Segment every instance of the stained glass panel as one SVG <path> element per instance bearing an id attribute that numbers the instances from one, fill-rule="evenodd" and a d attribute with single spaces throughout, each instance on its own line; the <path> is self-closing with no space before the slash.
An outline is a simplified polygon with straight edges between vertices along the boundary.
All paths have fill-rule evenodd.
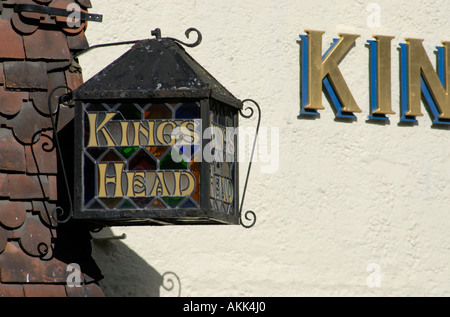
<path id="1" fill-rule="evenodd" d="M 147 102 L 109 103 L 88 103 L 83 109 L 84 131 L 82 159 L 84 169 L 84 210 L 122 210 L 194 208 L 200 208 L 200 163 L 190 164 L 193 154 L 201 150 L 201 141 L 198 135 L 201 131 L 200 102 L 182 103 L 173 102 L 152 104 Z"/>

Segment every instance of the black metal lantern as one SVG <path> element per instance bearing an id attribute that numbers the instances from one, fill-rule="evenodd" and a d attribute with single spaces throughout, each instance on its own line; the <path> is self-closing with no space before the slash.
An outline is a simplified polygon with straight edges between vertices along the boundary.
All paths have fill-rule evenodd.
<path id="1" fill-rule="evenodd" d="M 92 221 L 105 225 L 167 225 L 190 224 L 242 224 L 241 213 L 242 205 L 239 201 L 238 134 L 238 116 L 246 117 L 241 111 L 245 101 L 238 100 L 186 52 L 181 45 L 193 47 L 201 42 L 201 34 L 195 29 L 186 30 L 186 37 L 193 31 L 197 32 L 198 38 L 194 44 L 187 44 L 172 38 L 161 38 L 159 29 L 152 32 L 157 38 L 139 41 L 127 52 L 73 92 L 72 97 L 75 102 L 75 154 L 73 206 L 72 218 Z M 244 215 L 253 223 L 256 219 L 254 213 L 250 211 Z"/>

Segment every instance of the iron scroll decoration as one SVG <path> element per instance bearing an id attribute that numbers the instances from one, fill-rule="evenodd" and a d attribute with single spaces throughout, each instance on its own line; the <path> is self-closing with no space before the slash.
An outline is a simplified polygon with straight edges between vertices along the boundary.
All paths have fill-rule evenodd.
<path id="1" fill-rule="evenodd" d="M 258 137 L 261 118 L 261 111 L 260 107 L 257 102 L 251 99 L 245 99 L 242 103 L 251 102 L 255 106 L 258 112 L 258 118 L 256 131 L 251 154 L 246 178 L 244 186 L 243 195 L 241 200 L 239 213 L 240 215 L 241 225 L 245 228 L 250 228 L 254 226 L 256 222 L 256 214 L 251 210 L 246 211 L 244 215 L 242 212 L 243 206 L 249 178 L 252 165 L 253 158 L 256 145 L 257 137 Z M 252 117 L 254 113 L 253 107 L 247 106 L 245 110 L 249 110 L 251 112 L 248 114 L 244 114 L 241 110 L 239 111 L 241 116 L 247 119 Z M 243 220 L 243 216 L 244 216 L 246 221 L 251 221 L 246 225 Z"/>
<path id="2" fill-rule="evenodd" d="M 64 183 L 68 198 L 69 202 L 69 211 L 65 212 L 63 208 L 59 206 L 53 209 L 52 213 L 52 217 L 56 222 L 60 224 L 68 222 L 72 218 L 73 212 L 73 205 L 72 196 L 67 176 L 63 158 L 59 141 L 57 133 L 57 120 L 55 121 L 54 115 L 58 119 L 59 114 L 60 104 L 62 104 L 71 108 L 75 105 L 70 103 L 71 99 L 72 91 L 68 86 L 58 86 L 51 91 L 48 96 L 48 106 L 53 132 L 53 144 L 56 146 L 58 159 L 59 159 L 62 168 L 62 172 L 64 179 Z M 51 101 L 55 92 L 60 89 L 65 89 L 69 92 L 59 97 L 58 101 L 59 101 L 55 111 L 52 112 Z"/>
<path id="3" fill-rule="evenodd" d="M 53 132 L 53 144 L 57 149 L 58 158 L 61 164 L 64 183 L 69 201 L 69 211 L 65 211 L 62 207 L 58 206 L 52 210 L 52 218 L 58 223 L 66 223 L 73 217 L 73 199 L 64 164 L 60 145 L 57 133 L 57 127 L 60 105 L 64 105 L 71 108 L 74 107 L 72 90 L 66 86 L 58 86 L 49 93 L 48 100 L 48 106 Z M 240 225 L 247 229 L 253 227 L 256 222 L 256 215 L 254 211 L 249 210 L 244 213 L 242 211 L 253 159 L 257 139 L 259 132 L 261 117 L 261 109 L 257 102 L 252 99 L 246 99 L 241 102 L 253 104 L 248 106 L 243 110 L 239 110 L 239 114 L 246 119 L 252 118 L 255 112 L 254 107 L 256 108 L 258 114 L 256 131 L 251 152 L 250 160 L 245 181 L 239 212 Z M 201 43 L 202 37 L 201 32 L 194 28 L 190 28 L 185 31 L 185 36 L 189 39 L 189 35 L 194 31 L 197 35 L 197 40 L 192 43 L 186 43 L 174 38 L 166 38 L 188 47 L 196 47 Z M 101 44 L 91 46 L 84 50 L 74 55 L 74 59 L 86 52 L 96 48 L 121 45 L 134 44 L 140 41 L 138 39 L 133 41 L 129 41 Z M 67 93 L 61 95 L 58 99 L 58 105 L 55 110 L 52 110 L 51 102 L 56 91 L 61 89 L 66 89 Z M 157 39 L 161 39 L 161 33 L 160 29 L 155 29 L 150 33 Z"/>
<path id="4" fill-rule="evenodd" d="M 170 39 L 174 41 L 187 47 L 194 47 L 199 46 L 202 41 L 202 35 L 199 30 L 194 28 L 190 28 L 185 31 L 185 36 L 189 39 L 191 33 L 194 32 L 197 34 L 197 40 L 192 43 L 187 43 L 182 41 L 175 38 L 167 37 L 164 39 Z M 85 53 L 94 49 L 99 48 L 105 47 L 112 46 L 126 45 L 135 44 L 141 40 L 130 40 L 132 41 L 127 41 L 108 43 L 94 45 L 87 48 L 75 54 L 74 59 Z M 151 36 L 155 36 L 156 39 L 161 39 L 161 30 L 158 28 L 151 31 Z"/>

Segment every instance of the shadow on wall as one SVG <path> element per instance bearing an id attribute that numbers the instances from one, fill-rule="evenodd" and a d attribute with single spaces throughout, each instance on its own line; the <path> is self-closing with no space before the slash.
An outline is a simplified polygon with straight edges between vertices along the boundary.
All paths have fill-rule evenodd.
<path id="1" fill-rule="evenodd" d="M 110 228 L 103 228 L 100 234 L 92 234 L 92 254 L 104 277 L 105 278 L 99 282 L 106 297 L 173 297 L 180 296 L 181 292 L 181 284 L 177 275 L 172 272 L 167 272 L 162 275 L 160 274 L 137 254 L 121 241 L 120 237 L 114 237 L 114 234 Z"/>
<path id="2" fill-rule="evenodd" d="M 90 256 L 94 259 L 96 265 L 100 270 L 103 277 L 99 282 L 106 297 L 171 297 L 180 296 L 181 292 L 181 284 L 177 275 L 171 272 L 167 272 L 161 275 L 138 255 L 119 239 L 114 234 L 110 228 L 107 227 L 96 233 L 91 232 L 92 239 L 91 244 L 92 248 Z M 58 170 L 66 170 L 69 185 L 73 193 L 74 183 L 73 167 L 74 165 L 74 147 L 72 142 L 62 142 L 61 147 L 65 169 L 60 164 L 62 160 L 58 160 L 59 165 Z M 72 206 L 68 205 L 69 197 L 65 187 L 65 180 L 59 172 L 58 186 L 59 203 L 63 210 L 71 210 Z M 73 140 L 73 134 L 74 128 L 72 120 L 62 129 L 58 133 L 59 140 Z M 73 231 L 66 231 L 64 235 L 68 238 L 63 241 L 72 241 Z M 73 258 L 73 246 L 69 247 L 65 246 L 60 247 L 61 250 L 67 249 L 71 250 L 70 254 Z M 66 261 L 78 261 L 78 258 L 73 259 L 71 258 Z M 65 232 L 58 233 L 58 238 Z M 74 230 L 79 233 L 79 228 Z"/>

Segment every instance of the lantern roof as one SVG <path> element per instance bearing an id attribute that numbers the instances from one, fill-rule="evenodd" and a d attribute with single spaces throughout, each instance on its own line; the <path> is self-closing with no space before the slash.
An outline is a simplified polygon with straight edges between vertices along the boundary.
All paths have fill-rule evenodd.
<path id="1" fill-rule="evenodd" d="M 182 46 L 170 38 L 157 38 L 139 41 L 128 51 L 74 91 L 74 99 L 111 99 L 174 98 L 212 98 L 239 109 L 242 109 L 242 101 L 236 98 L 206 70 L 188 54 Z"/>

